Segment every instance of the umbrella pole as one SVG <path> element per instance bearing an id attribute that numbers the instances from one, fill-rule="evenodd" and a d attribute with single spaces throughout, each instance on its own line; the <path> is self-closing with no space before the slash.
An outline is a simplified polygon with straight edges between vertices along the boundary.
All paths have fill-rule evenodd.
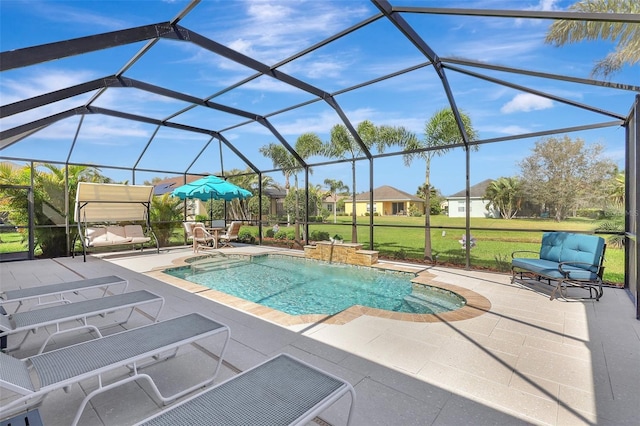
<path id="1" fill-rule="evenodd" d="M 212 226 L 213 222 L 213 207 L 212 203 L 213 197 L 211 194 L 210 199 L 210 226 Z"/>

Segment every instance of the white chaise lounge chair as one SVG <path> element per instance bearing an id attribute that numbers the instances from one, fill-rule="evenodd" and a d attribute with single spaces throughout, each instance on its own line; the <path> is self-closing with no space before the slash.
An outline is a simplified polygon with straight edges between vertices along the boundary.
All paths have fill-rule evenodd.
<path id="1" fill-rule="evenodd" d="M 20 348 L 30 334 L 30 331 L 36 332 L 38 328 L 52 325 L 56 325 L 56 331 L 48 336 L 43 343 L 38 353 L 42 353 L 52 337 L 65 333 L 86 329 L 95 331 L 100 338 L 102 336 L 97 326 L 88 324 L 88 318 L 130 308 L 129 314 L 124 321 L 117 323 L 122 324 L 128 322 L 135 308 L 151 303 L 159 304 L 158 310 L 153 317 L 155 323 L 164 305 L 164 298 L 148 291 L 141 290 L 96 299 L 92 299 L 34 310 L 16 313 L 9 315 L 0 315 L 0 337 L 26 332 L 24 338 L 16 345 L 6 349 L 9 351 L 16 350 Z M 62 324 L 72 321 L 81 321 L 82 325 L 71 328 L 61 329 Z M 109 326 L 116 325 L 109 322 Z"/>
<path id="2" fill-rule="evenodd" d="M 144 326 L 37 355 L 22 360 L 0 353 L 0 385 L 3 389 L 3 398 L 7 396 L 4 389 L 19 394 L 18 398 L 2 405 L 0 417 L 4 420 L 39 403 L 51 392 L 68 387 L 87 379 L 98 377 L 97 388 L 86 395 L 76 413 L 73 424 L 77 424 L 87 403 L 96 395 L 124 384 L 141 379 L 147 380 L 156 398 L 163 403 L 168 403 L 212 382 L 218 373 L 230 336 L 229 327 L 202 315 L 195 313 Z M 143 367 L 158 359 L 162 353 L 172 351 L 171 355 L 163 359 L 175 356 L 179 348 L 223 332 L 226 337 L 213 374 L 209 374 L 206 380 L 168 397 L 163 396 L 150 376 L 139 371 Z M 130 372 L 123 377 L 105 385 L 106 378 L 113 378 L 116 370 L 127 366 Z"/>
<path id="3" fill-rule="evenodd" d="M 64 297 L 65 294 L 78 292 L 84 290 L 100 288 L 104 288 L 103 297 L 110 287 L 118 285 L 123 286 L 122 293 L 125 292 L 128 286 L 128 281 L 117 276 L 106 276 L 102 277 L 40 286 L 5 291 L 0 294 L 0 306 L 4 306 L 9 303 L 14 302 L 18 302 L 15 312 L 19 310 L 25 300 L 37 299 L 37 306 L 53 303 L 70 303 L 70 301 Z M 55 301 L 43 302 L 42 298 L 53 297 Z"/>
<path id="4" fill-rule="evenodd" d="M 355 391 L 349 383 L 304 362 L 285 354 L 281 354 L 226 381 L 185 400 L 141 422 L 137 426 L 182 425 L 306 425 L 319 414 L 347 393 L 351 394 L 351 404 L 346 424 L 350 424 L 355 401 Z"/>

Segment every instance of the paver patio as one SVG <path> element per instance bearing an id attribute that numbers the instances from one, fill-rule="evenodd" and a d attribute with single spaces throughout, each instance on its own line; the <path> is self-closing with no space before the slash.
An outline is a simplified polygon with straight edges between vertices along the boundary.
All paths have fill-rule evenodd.
<path id="1" fill-rule="evenodd" d="M 284 327 L 158 280 L 154 271 L 190 254 L 190 247 L 154 253 L 128 253 L 103 259 L 93 256 L 84 264 L 81 259 L 63 258 L 0 264 L 0 279 L 2 290 L 116 274 L 131 281 L 129 291 L 144 289 L 158 293 L 167 299 L 161 320 L 197 310 L 230 326 L 232 338 L 218 382 L 279 353 L 287 352 L 350 381 L 357 391 L 354 425 L 447 425 L 476 424 L 613 425 L 636 424 L 640 378 L 640 321 L 635 320 L 633 303 L 626 290 L 607 288 L 601 301 L 548 301 L 549 287 L 540 286 L 539 293 L 511 283 L 508 275 L 434 267 L 428 269 L 436 281 L 469 289 L 491 300 L 489 311 L 471 319 L 448 322 L 411 322 L 361 315 L 341 325 L 324 321 Z M 143 389 L 146 385 L 130 384 L 96 398 L 83 413 L 82 425 L 119 425 L 132 423 L 160 410 Z M 169 392 L 194 382 L 204 373 L 199 367 L 217 348 L 214 341 L 180 352 L 178 358 L 148 367 L 148 372 L 159 381 L 160 390 Z M 97 385 L 89 380 L 66 394 L 57 391 L 45 400 L 40 410 L 46 425 L 68 424 L 85 393 Z M 349 399 L 345 398 L 322 414 L 322 420 L 335 425 L 344 424 Z M 40 330 L 25 349 L 15 354 L 19 357 L 28 356 L 47 332 Z M 274 250 L 261 247 L 240 247 L 229 250 L 252 253 Z M 138 312 L 126 327 L 149 323 Z M 65 336 L 64 344 L 86 338 Z M 120 325 L 107 328 L 106 334 L 121 330 Z M 116 321 L 109 316 L 98 321 Z M 4 390 L 1 399 L 11 398 Z"/>

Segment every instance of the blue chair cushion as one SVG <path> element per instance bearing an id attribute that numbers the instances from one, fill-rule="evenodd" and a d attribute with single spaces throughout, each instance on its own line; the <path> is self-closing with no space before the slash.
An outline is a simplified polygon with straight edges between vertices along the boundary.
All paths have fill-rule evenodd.
<path id="1" fill-rule="evenodd" d="M 561 262 L 581 262 L 574 265 L 575 267 L 588 270 L 597 274 L 604 247 L 604 239 L 600 237 L 590 235 L 568 234 L 563 242 L 559 260 Z"/>
<path id="2" fill-rule="evenodd" d="M 512 268 L 520 268 L 531 272 L 535 274 L 555 279 L 561 279 L 563 276 L 558 269 L 558 262 L 543 259 L 523 258 L 512 258 Z"/>
<path id="3" fill-rule="evenodd" d="M 586 269 L 580 267 L 572 266 L 563 263 L 562 268 L 564 272 L 568 273 L 567 278 L 571 280 L 582 281 L 597 281 L 599 278 L 596 272 Z"/>
<path id="4" fill-rule="evenodd" d="M 512 261 L 512 267 L 521 269 L 552 279 L 561 279 L 565 277 L 559 269 L 559 263 L 543 259 L 521 258 L 514 258 Z M 574 266 L 563 264 L 562 269 L 563 271 L 568 272 L 568 278 L 572 280 L 585 281 L 594 281 L 598 279 L 597 273 L 591 271 L 586 269 Z"/>
<path id="5" fill-rule="evenodd" d="M 561 232 L 547 232 L 543 234 L 539 258 L 555 262 L 559 262 L 561 254 L 563 243 L 567 236 L 567 233 Z"/>

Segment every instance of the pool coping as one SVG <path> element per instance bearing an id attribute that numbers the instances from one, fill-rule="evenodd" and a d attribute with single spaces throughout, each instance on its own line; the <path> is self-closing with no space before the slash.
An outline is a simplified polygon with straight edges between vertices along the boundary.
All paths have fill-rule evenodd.
<path id="1" fill-rule="evenodd" d="M 194 283 L 169 275 L 162 272 L 169 267 L 177 267 L 190 265 L 187 260 L 200 255 L 193 254 L 172 260 L 173 265 L 155 268 L 145 274 L 191 293 L 242 311 L 283 326 L 294 326 L 313 323 L 344 325 L 361 316 L 370 316 L 408 322 L 423 322 L 427 323 L 460 321 L 477 317 L 489 311 L 492 303 L 485 297 L 471 290 L 456 285 L 438 282 L 436 275 L 422 269 L 418 269 L 392 263 L 382 262 L 372 265 L 373 268 L 399 272 L 411 272 L 417 274 L 412 282 L 451 291 L 465 298 L 466 304 L 462 308 L 452 311 L 434 314 L 420 314 L 395 312 L 359 305 L 355 305 L 336 314 L 330 315 L 314 314 L 292 315 Z M 280 255 L 292 256 L 290 253 L 272 253 Z M 296 257 L 305 257 L 298 255 L 292 255 Z"/>

